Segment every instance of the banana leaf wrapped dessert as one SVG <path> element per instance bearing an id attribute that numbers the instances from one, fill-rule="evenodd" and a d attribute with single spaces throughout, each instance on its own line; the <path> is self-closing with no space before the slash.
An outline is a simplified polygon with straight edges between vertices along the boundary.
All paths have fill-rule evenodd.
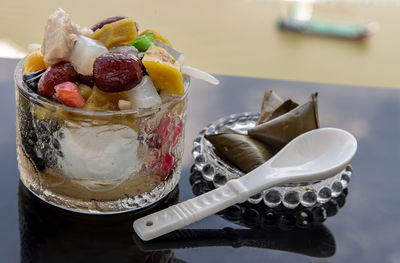
<path id="1" fill-rule="evenodd" d="M 248 135 L 267 144 L 281 148 L 293 139 L 301 134 L 311 130 L 319 128 L 319 123 L 317 105 L 317 93 L 315 93 L 304 103 L 294 108 L 292 107 L 297 104 L 290 101 L 287 101 L 275 110 L 270 116 L 278 115 L 276 118 L 268 119 L 264 122 L 248 130 Z M 288 110 L 286 113 L 282 114 L 282 112 Z"/>
<path id="2" fill-rule="evenodd" d="M 214 148 L 216 153 L 220 155 L 232 165 L 238 168 L 243 172 L 247 173 L 261 165 L 269 159 L 289 142 L 296 137 L 311 130 L 319 128 L 319 123 L 317 93 L 313 93 L 307 101 L 300 105 L 290 99 L 285 101 L 281 98 L 273 91 L 266 91 L 264 95 L 260 115 L 254 127 L 248 130 L 248 134 L 241 134 L 231 129 L 225 128 L 220 129 L 217 134 L 205 135 L 205 138 L 210 141 Z"/>
<path id="3" fill-rule="evenodd" d="M 266 146 L 261 142 L 248 136 L 248 135 L 241 134 L 229 128 L 225 128 L 217 134 L 205 135 L 205 138 L 210 141 L 215 148 L 227 161 L 235 166 L 245 173 L 249 172 L 262 164 L 272 157 L 272 154 Z"/>

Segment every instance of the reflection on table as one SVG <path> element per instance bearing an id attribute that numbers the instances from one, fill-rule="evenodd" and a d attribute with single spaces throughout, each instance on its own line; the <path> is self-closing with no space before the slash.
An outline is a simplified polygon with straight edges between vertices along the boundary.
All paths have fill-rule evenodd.
<path id="1" fill-rule="evenodd" d="M 248 229 L 241 227 L 237 229 L 228 228 L 218 229 L 187 229 L 175 231 L 149 242 L 141 241 L 133 231 L 132 223 L 135 219 L 174 204 L 177 202 L 179 194 L 178 188 L 157 204 L 139 212 L 105 216 L 78 214 L 63 210 L 49 205 L 36 197 L 20 183 L 19 188 L 19 225 L 21 241 L 21 262 L 79 262 L 83 261 L 110 262 L 184 262 L 174 257 L 174 250 L 187 248 L 224 246 L 239 247 L 251 247 L 292 252 L 317 257 L 328 257 L 334 255 L 336 247 L 334 237 L 326 226 L 317 222 L 310 224 L 305 228 L 290 228 L 283 230 L 279 228 L 262 228 L 258 225 L 245 223 Z M 245 222 L 249 220 L 244 212 L 240 216 L 236 215 L 236 219 L 240 222 Z M 224 218 L 232 216 L 228 209 L 221 214 Z"/>
<path id="2" fill-rule="evenodd" d="M 177 202 L 179 194 L 178 187 L 161 201 L 155 205 L 139 212 L 104 216 L 79 214 L 56 208 L 35 197 L 20 181 L 19 186 L 19 224 L 21 244 L 21 262 L 145 262 L 181 262 L 175 260 L 173 250 L 145 252 L 136 247 L 132 240 L 132 222 L 137 218 L 171 205 Z"/>

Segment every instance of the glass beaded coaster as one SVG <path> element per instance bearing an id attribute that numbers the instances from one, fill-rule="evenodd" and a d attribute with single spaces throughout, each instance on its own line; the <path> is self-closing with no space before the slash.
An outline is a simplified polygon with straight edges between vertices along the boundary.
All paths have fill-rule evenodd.
<path id="1" fill-rule="evenodd" d="M 192 153 L 197 170 L 201 172 L 203 177 L 207 181 L 212 182 L 216 188 L 224 185 L 227 181 L 241 177 L 244 173 L 228 164 L 216 155 L 210 142 L 204 136 L 204 134 L 217 134 L 222 127 L 227 127 L 243 134 L 247 134 L 247 130 L 255 126 L 260 113 L 253 113 L 245 112 L 243 113 L 234 114 L 219 119 L 211 123 L 199 132 L 199 136 L 194 140 L 193 145 Z M 264 203 L 268 207 L 273 208 L 282 205 L 287 208 L 292 209 L 296 208 L 300 205 L 307 207 L 315 206 L 318 203 L 322 204 L 327 202 L 332 198 L 337 197 L 348 187 L 352 173 L 352 169 L 350 165 L 341 172 L 327 179 L 318 182 L 295 184 L 286 184 L 264 190 L 260 193 L 250 197 L 247 201 L 252 204 Z"/>

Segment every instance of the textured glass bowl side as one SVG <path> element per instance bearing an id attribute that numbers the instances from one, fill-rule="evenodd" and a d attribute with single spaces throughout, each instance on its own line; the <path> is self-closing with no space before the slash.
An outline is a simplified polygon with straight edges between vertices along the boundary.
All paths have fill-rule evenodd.
<path id="1" fill-rule="evenodd" d="M 183 153 L 184 130 L 186 115 L 187 94 L 191 80 L 185 76 L 184 80 L 185 92 L 182 96 L 176 97 L 159 107 L 135 111 L 104 112 L 100 111 L 89 111 L 71 108 L 48 100 L 31 91 L 22 80 L 23 59 L 17 65 L 14 76 L 16 88 L 17 124 L 17 140 L 18 162 L 21 180 L 28 189 L 37 196 L 47 202 L 56 206 L 76 212 L 104 214 L 124 212 L 143 208 L 156 202 L 172 191 L 177 184 L 180 177 Z M 123 130 L 129 134 L 128 142 L 137 145 L 136 152 L 138 170 L 132 173 L 127 180 L 119 178 L 110 180 L 104 172 L 100 181 L 95 178 L 74 178 L 67 183 L 70 178 L 64 174 L 65 162 L 61 165 L 60 160 L 66 159 L 62 141 L 69 135 L 76 133 L 89 137 L 93 144 L 104 144 L 116 148 L 114 140 L 104 142 L 104 128 L 111 137 L 113 126 L 117 132 Z M 93 132 L 92 136 L 82 131 L 91 131 L 91 129 L 101 129 L 99 133 Z M 140 189 L 135 186 L 137 179 L 146 187 Z M 100 167 L 104 164 L 93 162 L 93 167 Z M 163 161 L 167 162 L 167 166 L 157 165 Z M 165 137 L 163 142 L 159 144 L 161 135 Z M 83 141 L 76 141 L 77 149 Z M 116 175 L 110 173 L 111 178 Z M 160 179 L 155 176 L 156 172 Z M 76 167 L 72 166 L 74 172 Z"/>
<path id="2" fill-rule="evenodd" d="M 221 118 L 210 124 L 204 129 L 199 132 L 199 136 L 194 140 L 192 154 L 194 161 L 197 170 L 201 172 L 204 179 L 213 183 L 215 187 L 220 187 L 229 180 L 238 178 L 244 175 L 244 173 L 226 163 L 214 153 L 213 148 L 210 142 L 204 138 L 204 134 L 215 134 L 223 127 L 228 127 L 246 135 L 248 128 L 254 127 L 259 115 L 258 113 L 252 113 L 246 112 L 235 114 Z M 318 203 L 326 203 L 333 197 L 339 196 L 348 185 L 352 174 L 351 166 L 348 166 L 345 170 L 327 179 L 318 182 L 298 184 L 287 184 L 267 189 L 260 193 L 249 198 L 248 202 L 254 204 L 262 203 L 271 208 L 277 207 L 282 204 L 284 207 L 292 209 L 298 207 L 300 204 L 305 207 L 310 207 Z"/>

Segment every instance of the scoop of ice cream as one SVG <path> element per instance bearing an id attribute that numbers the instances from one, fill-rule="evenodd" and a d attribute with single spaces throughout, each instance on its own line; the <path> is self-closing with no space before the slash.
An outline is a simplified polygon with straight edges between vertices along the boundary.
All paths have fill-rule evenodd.
<path id="1" fill-rule="evenodd" d="M 137 133 L 130 128 L 122 125 L 108 125 L 106 126 L 76 127 L 63 129 L 64 136 L 60 143 L 63 156 L 59 158 L 59 162 L 64 175 L 72 179 L 76 179 L 91 190 L 110 190 L 109 187 L 101 187 L 101 185 L 114 185 L 115 187 L 125 180 L 133 173 L 139 170 L 140 166 L 137 154 L 137 149 L 139 144 L 137 140 Z M 98 189 L 94 186 L 98 185 Z"/>

